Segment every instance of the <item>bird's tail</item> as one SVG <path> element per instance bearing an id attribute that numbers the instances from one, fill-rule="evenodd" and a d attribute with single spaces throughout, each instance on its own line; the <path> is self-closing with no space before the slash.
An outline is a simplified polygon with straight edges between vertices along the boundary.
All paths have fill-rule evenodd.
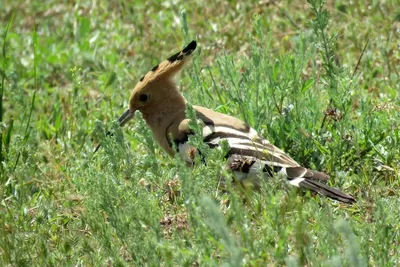
<path id="1" fill-rule="evenodd" d="M 318 193 L 322 195 L 342 202 L 351 204 L 356 202 L 355 198 L 349 195 L 344 193 L 337 189 L 332 187 L 330 187 L 324 184 L 314 180 L 309 180 L 305 179 L 299 183 L 299 187 L 302 188 L 308 189 L 314 192 Z"/>
<path id="2" fill-rule="evenodd" d="M 271 177 L 278 173 L 286 176 L 288 183 L 294 186 L 308 190 L 341 202 L 350 204 L 356 202 L 355 198 L 349 195 L 327 185 L 320 181 L 327 181 L 330 177 L 325 173 L 309 169 L 299 166 L 288 167 L 278 166 L 275 162 L 275 166 L 271 167 L 271 162 L 261 161 L 253 157 L 246 157 L 234 155 L 229 158 L 228 163 L 229 168 L 234 171 L 236 179 L 244 181 L 258 175 L 261 169 L 267 177 Z M 260 180 L 257 179 L 249 181 L 255 185 Z"/>
<path id="3" fill-rule="evenodd" d="M 319 194 L 341 202 L 351 204 L 356 202 L 355 198 L 335 188 L 329 186 L 319 181 L 314 179 L 310 179 L 306 177 L 300 177 L 292 179 L 291 180 L 289 176 L 289 183 L 300 188 L 306 189 L 314 192 Z M 310 172 L 314 172 L 315 171 L 307 170 Z"/>

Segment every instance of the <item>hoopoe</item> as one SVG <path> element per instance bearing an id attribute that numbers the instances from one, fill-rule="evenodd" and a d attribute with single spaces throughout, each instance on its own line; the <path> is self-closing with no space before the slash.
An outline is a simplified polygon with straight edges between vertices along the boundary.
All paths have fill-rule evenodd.
<path id="1" fill-rule="evenodd" d="M 229 145 L 229 151 L 226 156 L 227 164 L 236 180 L 242 182 L 247 179 L 253 180 L 254 176 L 261 176 L 271 177 L 278 173 L 284 174 L 291 185 L 309 190 L 339 201 L 352 204 L 356 201 L 353 197 L 320 182 L 330 179 L 325 173 L 301 167 L 298 163 L 283 151 L 258 135 L 254 129 L 239 119 L 199 106 L 193 106 L 198 119 L 203 122 L 203 141 L 212 148 L 218 147 L 224 139 Z M 121 127 L 133 118 L 136 111 L 140 111 L 151 130 L 156 140 L 167 153 L 172 156 L 177 152 L 187 163 L 193 163 L 194 148 L 188 144 L 188 137 L 192 132 L 188 125 L 189 121 L 185 115 L 187 101 L 178 90 L 173 77 L 181 70 L 196 48 L 196 41 L 192 41 L 185 48 L 154 67 L 137 83 L 130 96 L 129 108 L 121 116 L 118 121 Z"/>

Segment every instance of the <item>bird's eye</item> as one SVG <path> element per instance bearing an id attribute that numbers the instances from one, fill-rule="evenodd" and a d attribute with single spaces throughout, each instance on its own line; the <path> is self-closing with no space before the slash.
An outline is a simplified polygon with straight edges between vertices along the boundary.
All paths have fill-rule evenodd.
<path id="1" fill-rule="evenodd" d="M 142 102 L 146 102 L 148 98 L 149 97 L 145 94 L 141 94 L 139 97 L 139 100 Z"/>

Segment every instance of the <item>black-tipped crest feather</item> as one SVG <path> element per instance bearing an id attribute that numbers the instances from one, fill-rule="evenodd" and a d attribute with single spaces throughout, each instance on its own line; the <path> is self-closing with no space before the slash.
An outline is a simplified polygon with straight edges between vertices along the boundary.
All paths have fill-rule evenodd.
<path id="1" fill-rule="evenodd" d="M 182 60 L 184 57 L 185 56 L 192 54 L 195 49 L 196 49 L 197 45 L 196 41 L 194 40 L 186 46 L 183 50 L 173 55 L 167 59 L 168 61 L 172 63 L 178 60 Z"/>
<path id="2" fill-rule="evenodd" d="M 150 82 L 156 80 L 173 77 L 184 65 L 187 60 L 185 60 L 186 57 L 192 54 L 195 49 L 196 49 L 197 45 L 196 41 L 192 41 L 182 50 L 176 53 L 165 60 L 159 64 L 155 66 L 145 75 L 140 79 L 140 83 L 138 83 L 138 86 L 144 86 Z"/>

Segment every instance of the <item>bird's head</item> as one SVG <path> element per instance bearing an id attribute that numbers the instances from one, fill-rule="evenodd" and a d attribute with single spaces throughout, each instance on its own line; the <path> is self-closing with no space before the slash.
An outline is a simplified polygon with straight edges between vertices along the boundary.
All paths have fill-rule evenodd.
<path id="1" fill-rule="evenodd" d="M 134 117 L 134 113 L 138 110 L 144 114 L 148 114 L 151 112 L 156 110 L 161 106 L 177 97 L 183 98 L 177 89 L 174 79 L 175 75 L 179 72 L 188 60 L 189 56 L 193 53 L 197 45 L 196 41 L 191 41 L 185 48 L 154 67 L 145 75 L 138 82 L 132 92 L 130 97 L 129 108 L 121 116 L 118 121 L 121 127 Z"/>

